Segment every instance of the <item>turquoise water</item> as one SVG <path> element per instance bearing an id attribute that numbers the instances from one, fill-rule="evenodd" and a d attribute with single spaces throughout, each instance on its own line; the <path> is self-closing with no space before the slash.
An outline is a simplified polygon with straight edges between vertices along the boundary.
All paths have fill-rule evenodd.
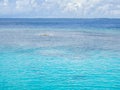
<path id="1" fill-rule="evenodd" d="M 89 21 L 84 21 L 84 27 L 81 27 L 81 23 L 74 22 L 73 26 L 67 27 L 70 25 L 62 27 L 62 24 L 57 24 L 54 28 L 55 20 L 51 27 L 50 21 L 46 26 L 46 22 L 44 25 L 40 26 L 42 22 L 34 26 L 32 22 L 32 26 L 27 24 L 26 26 L 15 24 L 15 23 L 5 27 L 2 23 L 1 25 L 0 32 L 0 90 L 119 90 L 120 88 L 120 30 L 118 21 L 111 24 L 104 24 L 103 27 L 98 27 L 100 23 L 97 23 L 97 25 L 88 27 L 85 23 Z M 64 20 L 64 23 L 67 22 L 66 20 Z M 9 21 L 10 23 L 14 21 Z M 8 24 L 8 20 L 7 23 Z"/>

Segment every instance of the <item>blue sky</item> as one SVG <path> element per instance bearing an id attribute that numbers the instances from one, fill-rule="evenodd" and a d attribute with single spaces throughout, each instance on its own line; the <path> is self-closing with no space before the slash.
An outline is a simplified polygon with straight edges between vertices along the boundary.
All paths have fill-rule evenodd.
<path id="1" fill-rule="evenodd" d="M 32 18 L 120 18 L 120 0 L 0 0 L 0 17 L 3 18 L 7 17 L 9 18 L 13 17 L 18 18 L 27 18 L 25 17 Z"/>

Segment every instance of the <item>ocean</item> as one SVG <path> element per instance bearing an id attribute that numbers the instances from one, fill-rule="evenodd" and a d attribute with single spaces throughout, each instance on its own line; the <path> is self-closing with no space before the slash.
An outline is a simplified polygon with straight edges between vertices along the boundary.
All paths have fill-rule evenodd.
<path id="1" fill-rule="evenodd" d="M 0 21 L 0 90 L 120 90 L 120 19 L 104 19 L 106 18 L 100 19 L 69 19 L 63 18 L 59 19 L 55 18 L 42 18 L 44 19 L 37 18 L 33 18 L 29 19 L 25 18 L 1 18 Z"/>

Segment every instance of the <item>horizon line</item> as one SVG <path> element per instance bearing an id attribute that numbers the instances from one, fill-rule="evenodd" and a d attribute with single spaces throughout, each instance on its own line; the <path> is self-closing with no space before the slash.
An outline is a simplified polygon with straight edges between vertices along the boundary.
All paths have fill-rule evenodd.
<path id="1" fill-rule="evenodd" d="M 65 17 L 61 18 L 55 18 L 57 17 L 53 18 L 46 18 L 48 17 L 44 18 L 34 17 L 6 17 L 4 18 L 0 17 L 0 19 L 120 19 L 120 18 L 110 17 L 112 18 L 88 18 L 90 17 L 86 18 L 65 18 L 67 17 L 63 18 Z"/>

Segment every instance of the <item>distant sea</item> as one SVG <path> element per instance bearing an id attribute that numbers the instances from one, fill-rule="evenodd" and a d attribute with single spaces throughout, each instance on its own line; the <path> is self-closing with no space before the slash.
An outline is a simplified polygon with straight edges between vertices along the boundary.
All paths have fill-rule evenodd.
<path id="1" fill-rule="evenodd" d="M 100 19 L 67 19 L 63 18 L 59 19 L 45 19 L 33 18 L 29 19 L 25 18 L 1 18 L 0 21 L 0 90 L 120 90 L 120 19 L 104 19 L 106 18 Z"/>

